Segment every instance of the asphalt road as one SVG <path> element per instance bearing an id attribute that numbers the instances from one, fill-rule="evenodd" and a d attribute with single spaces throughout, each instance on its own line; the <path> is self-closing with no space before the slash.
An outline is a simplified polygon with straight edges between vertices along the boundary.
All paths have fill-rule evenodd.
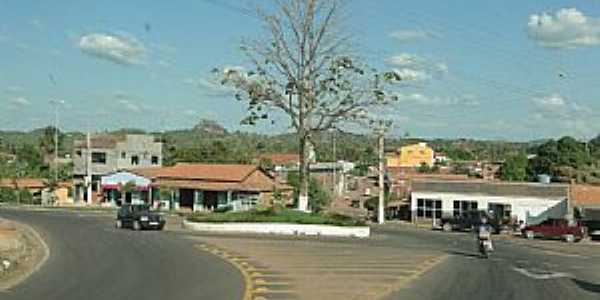
<path id="1" fill-rule="evenodd" d="M 456 233 L 430 232 L 412 229 L 384 229 L 374 229 L 375 235 L 381 237 L 377 243 L 418 249 L 441 249 L 449 254 L 449 258 L 408 287 L 392 295 L 389 299 L 515 299 L 541 300 L 556 299 L 600 299 L 600 246 L 595 246 L 599 256 L 567 255 L 558 251 L 550 253 L 530 248 L 509 240 L 496 240 L 495 244 L 496 250 L 488 260 L 479 258 L 474 237 L 468 234 Z"/>
<path id="2" fill-rule="evenodd" d="M 12 300 L 51 299 L 69 300 L 166 299 L 241 299 L 244 287 L 242 277 L 236 269 L 217 257 L 194 249 L 192 241 L 185 239 L 183 235 L 167 232 L 116 230 L 109 218 L 70 212 L 32 212 L 0 209 L 0 217 L 11 219 L 31 225 L 40 233 L 50 248 L 50 257 L 41 269 L 24 282 L 8 292 L 0 292 L 0 299 Z"/>

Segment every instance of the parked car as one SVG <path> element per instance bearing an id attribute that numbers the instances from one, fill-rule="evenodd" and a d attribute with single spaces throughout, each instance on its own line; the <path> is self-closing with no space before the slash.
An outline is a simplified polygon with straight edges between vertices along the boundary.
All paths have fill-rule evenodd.
<path id="1" fill-rule="evenodd" d="M 149 206 L 144 204 L 138 204 L 134 205 L 128 204 L 123 204 L 117 212 L 116 225 L 117 228 L 131 228 L 135 230 L 152 229 L 162 230 L 166 222 L 162 214 L 151 211 Z"/>
<path id="2" fill-rule="evenodd" d="M 480 210 L 475 210 L 473 211 L 467 211 L 458 216 L 450 217 L 442 217 L 440 224 L 443 231 L 449 232 L 455 230 L 461 231 L 468 230 L 472 230 L 480 225 L 483 217 L 485 217 L 494 230 L 494 234 L 500 232 L 500 224 L 497 219 L 492 218 L 486 211 Z"/>
<path id="3" fill-rule="evenodd" d="M 600 220 L 586 220 L 582 222 L 586 227 L 587 228 L 589 237 L 593 240 L 600 240 Z"/>
<path id="4" fill-rule="evenodd" d="M 522 231 L 522 235 L 528 239 L 532 239 L 536 237 L 551 238 L 561 238 L 568 242 L 573 242 L 582 239 L 586 234 L 586 229 L 581 222 L 575 222 L 569 223 L 569 221 L 564 219 L 548 219 L 539 224 L 526 226 Z"/>

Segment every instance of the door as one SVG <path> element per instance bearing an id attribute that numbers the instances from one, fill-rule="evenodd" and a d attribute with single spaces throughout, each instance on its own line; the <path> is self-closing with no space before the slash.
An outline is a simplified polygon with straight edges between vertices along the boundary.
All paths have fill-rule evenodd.
<path id="1" fill-rule="evenodd" d="M 217 208 L 218 204 L 218 192 L 210 191 L 204 191 L 204 203 L 205 209 L 206 209 L 211 211 Z"/>

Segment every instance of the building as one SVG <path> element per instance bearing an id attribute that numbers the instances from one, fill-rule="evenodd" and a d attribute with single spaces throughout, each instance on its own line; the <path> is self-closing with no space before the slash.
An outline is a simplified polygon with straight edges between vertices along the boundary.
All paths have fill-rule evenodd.
<path id="1" fill-rule="evenodd" d="M 401 147 L 396 152 L 392 153 L 388 153 L 386 156 L 386 164 L 388 168 L 408 168 L 406 167 L 415 168 L 419 167 L 422 165 L 426 165 L 432 167 L 435 161 L 434 157 L 434 153 L 433 149 L 429 147 L 426 143 L 419 143 L 415 144 Z"/>
<path id="2" fill-rule="evenodd" d="M 90 181 L 92 192 L 91 202 L 96 202 L 100 192 L 101 176 L 125 169 L 158 166 L 162 166 L 162 143 L 158 142 L 152 135 L 134 134 L 113 135 L 102 134 L 91 136 L 89 142 L 89 149 L 87 139 L 74 141 L 74 148 L 72 157 L 74 167 L 73 171 L 75 188 L 73 197 L 76 202 L 84 200 L 89 203 L 86 194 L 88 180 L 86 180 L 89 171 Z"/>
<path id="3" fill-rule="evenodd" d="M 297 154 L 281 153 L 276 153 L 272 154 L 261 154 L 254 163 L 258 164 L 262 161 L 266 161 L 271 163 L 275 172 L 279 172 L 285 168 L 291 167 L 295 167 L 299 166 L 300 162 L 300 155 L 296 153 Z"/>
<path id="4" fill-rule="evenodd" d="M 34 201 L 44 204 L 66 205 L 74 203 L 70 191 L 72 187 L 71 183 L 67 182 L 60 182 L 54 190 L 55 191 L 50 191 L 45 180 L 38 178 L 19 178 L 15 179 L 0 179 L 0 188 L 15 190 L 27 190 L 33 197 Z"/>
<path id="5" fill-rule="evenodd" d="M 194 211 L 212 211 L 229 206 L 234 211 L 246 210 L 259 205 L 270 206 L 280 197 L 283 205 L 291 204 L 291 197 L 292 187 L 278 182 L 257 166 L 253 165 L 223 164 L 193 164 L 181 163 L 171 167 L 134 169 L 110 175 L 103 178 L 109 190 L 119 189 L 124 183 L 134 180 L 137 193 L 132 193 L 132 202 L 138 194 L 139 200 L 148 203 L 161 202 L 164 207 Z M 126 196 L 111 192 L 115 194 L 110 201 L 115 202 L 120 198 L 127 202 Z"/>
<path id="6" fill-rule="evenodd" d="M 442 152 L 435 152 L 434 155 L 434 159 L 435 163 L 439 164 L 443 164 L 441 165 L 448 163 L 449 159 L 446 153 Z"/>
<path id="7" fill-rule="evenodd" d="M 485 210 L 497 217 L 521 220 L 529 224 L 537 223 L 549 217 L 564 218 L 568 213 L 569 185 L 557 184 L 523 183 L 512 183 L 481 181 L 450 181 L 428 180 L 416 180 L 412 182 L 411 201 L 411 212 L 413 221 L 434 221 L 444 216 L 448 217 L 457 216 L 468 210 Z"/>
<path id="8" fill-rule="evenodd" d="M 153 196 L 152 183 L 151 179 L 134 173 L 133 171 L 122 170 L 101 177 L 101 184 L 102 198 L 99 202 L 109 204 L 112 206 L 119 206 L 122 204 L 136 204 L 147 203 L 152 204 Z"/>
<path id="9" fill-rule="evenodd" d="M 315 178 L 320 183 L 331 192 L 334 197 L 341 196 L 348 191 L 348 180 L 352 171 L 355 167 L 355 163 L 344 161 L 339 161 L 335 162 L 316 162 L 309 164 L 310 174 L 311 178 Z M 284 168 L 277 172 L 277 176 L 282 182 L 287 178 L 287 174 L 291 172 L 299 172 L 299 165 L 295 165 Z"/>

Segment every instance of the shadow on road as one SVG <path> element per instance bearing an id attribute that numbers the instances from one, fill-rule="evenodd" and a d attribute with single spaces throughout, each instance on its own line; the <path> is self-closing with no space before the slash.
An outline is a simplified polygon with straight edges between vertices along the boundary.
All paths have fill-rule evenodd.
<path id="1" fill-rule="evenodd" d="M 572 279 L 573 282 L 580 288 L 586 291 L 594 293 L 599 293 L 600 295 L 600 284 L 597 284 L 581 280 L 577 279 Z"/>
<path id="2" fill-rule="evenodd" d="M 454 250 L 450 250 L 445 252 L 451 255 L 458 255 L 466 257 L 475 258 L 481 258 L 481 255 L 478 253 L 473 253 L 460 251 Z"/>

